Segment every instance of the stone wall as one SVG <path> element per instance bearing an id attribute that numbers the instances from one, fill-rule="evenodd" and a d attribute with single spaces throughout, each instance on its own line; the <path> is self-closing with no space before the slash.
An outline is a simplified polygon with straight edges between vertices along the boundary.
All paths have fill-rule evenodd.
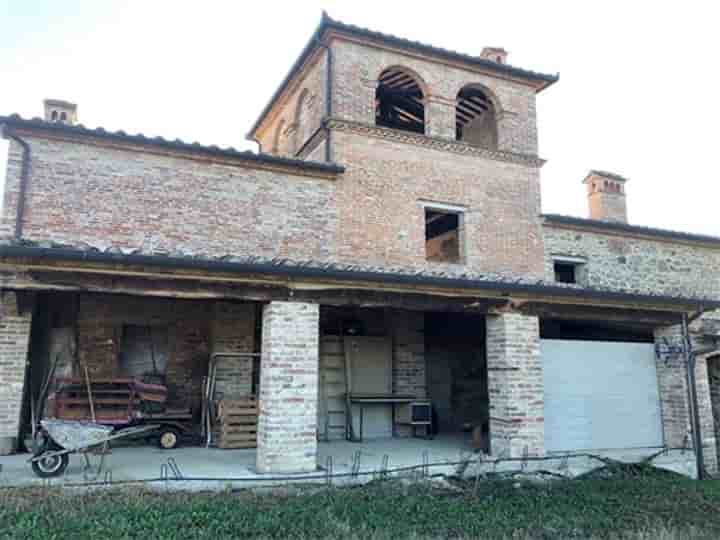
<path id="1" fill-rule="evenodd" d="M 253 256 L 327 260 L 334 257 L 338 227 L 332 180 L 291 175 L 275 171 L 150 152 L 140 147 L 120 148 L 104 143 L 103 147 L 94 141 L 76 142 L 24 135 L 32 150 L 32 165 L 27 190 L 23 237 L 30 240 L 89 245 L 103 249 L 110 247 L 154 253 Z M 11 142 L 2 222 L 5 233 L 13 230 L 16 213 L 16 197 L 22 151 L 17 143 Z"/>
<path id="2" fill-rule="evenodd" d="M 3 291 L 0 307 L 0 455 L 8 454 L 15 451 L 19 433 L 21 412 L 26 378 L 26 362 L 29 345 L 32 317 L 32 304 L 25 306 L 20 305 L 19 309 L 17 294 L 9 291 Z"/>
<path id="3" fill-rule="evenodd" d="M 720 299 L 720 247 L 676 241 L 644 238 L 627 234 L 616 234 L 559 227 L 546 223 L 543 229 L 545 249 L 545 278 L 553 281 L 553 256 L 561 255 L 586 258 L 585 270 L 586 284 L 592 287 L 612 289 L 647 294 L 658 294 L 672 296 L 684 296 Z"/>
<path id="4" fill-rule="evenodd" d="M 487 317 L 487 352 L 488 390 L 490 414 L 490 449 L 493 456 L 520 457 L 526 454 L 531 456 L 544 454 L 544 392 L 543 371 L 540 350 L 539 323 L 537 317 L 509 313 Z"/>
<path id="5" fill-rule="evenodd" d="M 272 302 L 264 307 L 263 316 L 262 350 L 258 429 L 257 468 L 259 473 L 281 473 L 314 471 L 317 467 L 317 418 L 319 362 L 319 305 L 294 302 Z"/>
<path id="6" fill-rule="evenodd" d="M 538 150 L 535 90 L 523 84 L 495 76 L 491 76 L 465 68 L 407 54 L 348 41 L 336 40 L 332 44 L 333 56 L 333 116 L 370 125 L 375 124 L 375 92 L 380 74 L 389 67 L 400 67 L 415 74 L 426 98 L 425 114 L 426 122 L 425 135 L 455 140 L 456 104 L 457 93 L 466 85 L 476 85 L 486 92 L 496 107 L 498 122 L 498 149 L 521 154 L 536 155 Z"/>

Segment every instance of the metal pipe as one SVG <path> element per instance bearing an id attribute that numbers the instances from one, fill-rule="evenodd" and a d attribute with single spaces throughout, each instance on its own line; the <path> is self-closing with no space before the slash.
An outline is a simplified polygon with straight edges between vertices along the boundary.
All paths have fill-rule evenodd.
<path id="1" fill-rule="evenodd" d="M 320 47 L 324 48 L 327 54 L 326 69 L 326 81 L 325 90 L 326 96 L 325 117 L 323 121 L 326 133 L 325 159 L 328 163 L 332 162 L 331 137 L 331 131 L 327 124 L 327 123 L 332 116 L 332 94 L 333 54 L 331 48 L 319 38 L 316 38 L 316 42 Z"/>
<path id="2" fill-rule="evenodd" d="M 16 240 L 22 239 L 22 224 L 24 213 L 26 198 L 26 190 L 29 174 L 31 154 L 31 149 L 28 142 L 18 136 L 11 133 L 8 129 L 7 125 L 3 124 L 0 128 L 0 132 L 3 136 L 16 142 L 22 147 L 23 151 L 20 179 L 18 190 L 18 196 L 16 210 L 14 236 Z"/>
<path id="3" fill-rule="evenodd" d="M 695 371 L 696 363 L 696 356 L 692 349 L 692 343 L 689 332 L 688 319 L 687 313 L 682 315 L 682 332 L 684 344 L 683 350 L 686 362 L 688 390 L 688 402 L 691 425 L 691 434 L 693 438 L 693 443 L 695 451 L 698 479 L 703 479 L 705 475 L 702 437 L 698 407 L 698 403 Z"/>

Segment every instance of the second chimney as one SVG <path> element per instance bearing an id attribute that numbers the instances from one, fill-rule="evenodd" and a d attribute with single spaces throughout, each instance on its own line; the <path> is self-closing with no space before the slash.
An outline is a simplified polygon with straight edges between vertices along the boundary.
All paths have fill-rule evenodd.
<path id="1" fill-rule="evenodd" d="M 498 47 L 484 47 L 481 52 L 480 57 L 501 64 L 506 64 L 507 60 L 508 52 L 504 48 Z"/>
<path id="2" fill-rule="evenodd" d="M 587 185 L 590 219 L 603 221 L 627 223 L 628 221 L 625 188 L 626 178 L 613 173 L 596 170 L 591 170 L 582 182 Z"/>
<path id="3" fill-rule="evenodd" d="M 72 125 L 77 122 L 77 105 L 73 103 L 62 100 L 50 99 L 46 99 L 44 102 L 45 121 Z"/>

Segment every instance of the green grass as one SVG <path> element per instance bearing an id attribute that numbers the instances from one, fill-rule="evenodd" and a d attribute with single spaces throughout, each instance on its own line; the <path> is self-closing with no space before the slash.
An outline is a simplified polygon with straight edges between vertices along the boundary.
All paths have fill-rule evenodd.
<path id="1" fill-rule="evenodd" d="M 450 538 L 495 538 L 540 539 L 571 538 L 720 539 L 720 481 L 697 482 L 670 476 L 652 476 L 643 478 L 593 479 L 536 484 L 505 481 L 481 482 L 476 493 L 470 485 L 453 490 L 395 483 L 376 484 L 360 488 L 287 490 L 275 494 L 246 492 L 213 494 L 159 493 L 140 490 L 115 490 L 90 493 L 50 490 L 0 491 L 0 538 L 44 539 L 121 538 L 163 539 L 288 538 L 401 539 Z"/>

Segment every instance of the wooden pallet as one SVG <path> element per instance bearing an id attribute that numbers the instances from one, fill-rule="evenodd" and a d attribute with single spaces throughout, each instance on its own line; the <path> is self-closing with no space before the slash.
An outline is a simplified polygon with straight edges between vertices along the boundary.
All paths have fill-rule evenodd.
<path id="1" fill-rule="evenodd" d="M 253 396 L 244 399 L 234 400 L 221 400 L 217 406 L 217 422 L 216 439 L 218 447 L 226 449 L 239 448 L 255 448 L 257 444 L 257 430 L 258 412 L 257 401 Z"/>

